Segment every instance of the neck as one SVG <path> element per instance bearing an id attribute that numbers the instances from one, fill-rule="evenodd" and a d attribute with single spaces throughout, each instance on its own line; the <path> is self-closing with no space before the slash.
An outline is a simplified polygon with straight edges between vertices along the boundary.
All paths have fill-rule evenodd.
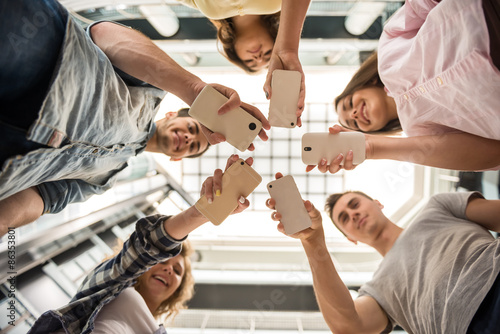
<path id="1" fill-rule="evenodd" d="M 252 29 L 254 28 L 256 23 L 260 24 L 260 15 L 246 15 L 242 16 L 236 16 L 232 17 L 232 21 L 236 31 L 236 33 L 239 31 L 244 31 L 247 29 Z"/>
<path id="2" fill-rule="evenodd" d="M 399 236 L 403 230 L 402 228 L 391 222 L 389 222 L 377 237 L 376 237 L 374 241 L 368 244 L 377 250 L 384 257 L 387 253 L 393 246 Z"/>
<path id="3" fill-rule="evenodd" d="M 154 315 L 154 313 L 158 308 L 160 306 L 161 302 L 156 302 L 150 298 L 145 297 L 139 287 L 139 290 L 137 290 L 144 300 L 147 306 L 151 313 L 152 314 Z"/>
<path id="4" fill-rule="evenodd" d="M 160 149 L 159 151 L 158 140 L 158 129 L 160 121 L 159 121 L 157 122 L 156 123 L 156 129 L 153 135 L 148 141 L 146 144 L 146 146 L 145 151 L 156 153 L 161 153 Z"/>
<path id="5" fill-rule="evenodd" d="M 397 107 L 394 98 L 387 96 L 387 103 L 389 107 L 389 111 L 390 119 L 393 120 L 394 120 L 399 118 L 397 111 Z"/>

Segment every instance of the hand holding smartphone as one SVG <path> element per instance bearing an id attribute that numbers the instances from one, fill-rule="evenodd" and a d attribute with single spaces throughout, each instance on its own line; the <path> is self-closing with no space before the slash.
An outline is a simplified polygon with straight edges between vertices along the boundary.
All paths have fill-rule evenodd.
<path id="1" fill-rule="evenodd" d="M 366 147 L 365 146 L 365 137 L 363 133 L 357 132 L 341 132 L 337 134 L 333 134 L 327 133 L 307 133 L 302 136 L 302 160 L 305 165 L 318 165 L 320 161 L 324 158 L 329 162 L 336 158 L 341 152 L 344 156 L 343 164 L 346 156 L 350 149 L 353 151 L 353 164 L 357 165 L 361 163 L 365 160 Z"/>
<path id="2" fill-rule="evenodd" d="M 260 131 L 262 127 L 262 123 L 243 109 L 239 107 L 222 115 L 218 115 L 218 109 L 229 100 L 229 99 L 208 84 L 202 90 L 193 103 L 189 111 L 189 115 L 197 120 L 203 125 L 213 132 L 220 133 L 226 137 L 226 141 L 240 151 L 244 151 L 248 148 Z"/>
<path id="3" fill-rule="evenodd" d="M 268 118 L 271 125 L 277 127 L 294 128 L 297 124 L 297 118 L 296 114 L 299 97 L 301 81 L 301 73 L 297 71 L 279 70 L 275 70 L 272 74 L 272 80 L 271 85 L 272 89 L 272 93 L 270 101 L 269 116 Z"/>
<path id="4" fill-rule="evenodd" d="M 195 203 L 195 207 L 210 221 L 215 225 L 221 224 L 238 206 L 238 200 L 241 196 L 246 197 L 252 193 L 255 188 L 259 185 L 262 180 L 261 176 L 250 166 L 243 160 L 243 159 L 239 159 L 230 166 L 224 173 L 222 177 L 222 186 L 221 195 L 214 198 L 212 203 L 208 203 L 207 197 L 203 196 Z"/>
<path id="5" fill-rule="evenodd" d="M 311 219 L 305 207 L 295 182 L 291 175 L 287 175 L 268 183 L 267 188 L 269 193 L 276 203 L 274 208 L 281 214 L 282 218 L 281 221 L 285 229 L 286 234 L 290 235 L 303 230 L 311 226 Z"/>

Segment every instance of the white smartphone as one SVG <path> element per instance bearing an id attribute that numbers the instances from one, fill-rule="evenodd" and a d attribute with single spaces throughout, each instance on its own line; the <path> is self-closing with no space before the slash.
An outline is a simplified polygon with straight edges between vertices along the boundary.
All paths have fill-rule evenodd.
<path id="1" fill-rule="evenodd" d="M 256 187 L 261 183 L 262 179 L 258 173 L 241 158 L 230 166 L 224 173 L 222 177 L 222 186 L 221 195 L 214 198 L 213 202 L 209 204 L 207 199 L 204 195 L 195 203 L 195 207 L 209 220 L 215 225 L 221 224 L 238 206 L 238 200 L 241 196 L 246 197 L 251 194 Z"/>
<path id="2" fill-rule="evenodd" d="M 189 115 L 197 120 L 211 131 L 223 134 L 226 138 L 227 142 L 236 148 L 241 151 L 247 150 L 250 145 L 263 127 L 260 121 L 239 107 L 222 115 L 218 115 L 217 111 L 223 104 L 227 102 L 228 98 L 223 95 L 211 86 L 207 85 L 202 90 L 193 103 L 189 111 Z"/>
<path id="3" fill-rule="evenodd" d="M 274 70 L 272 74 L 272 79 L 271 83 L 272 91 L 268 118 L 271 125 L 277 127 L 294 128 L 297 124 L 297 118 L 296 114 L 301 82 L 301 73 L 297 71 L 279 70 Z"/>
<path id="4" fill-rule="evenodd" d="M 341 132 L 337 134 L 331 134 L 327 132 L 325 133 L 307 133 L 302 136 L 302 160 L 305 165 L 318 165 L 322 158 L 326 158 L 329 163 L 341 153 L 345 156 L 342 165 L 349 150 L 353 150 L 353 164 L 357 165 L 361 163 L 365 160 L 365 154 L 366 150 L 365 145 L 365 137 L 363 133 L 357 132 Z"/>
<path id="5" fill-rule="evenodd" d="M 282 216 L 281 222 L 283 223 L 286 234 L 290 235 L 303 230 L 311 226 L 311 219 L 306 209 L 296 184 L 292 176 L 288 175 L 268 183 L 267 188 L 269 193 L 276 203 L 275 208 Z"/>

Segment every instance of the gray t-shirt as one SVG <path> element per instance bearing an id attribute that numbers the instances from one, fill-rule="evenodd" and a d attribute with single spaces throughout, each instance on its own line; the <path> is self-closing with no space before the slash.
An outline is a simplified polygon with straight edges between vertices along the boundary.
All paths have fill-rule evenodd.
<path id="1" fill-rule="evenodd" d="M 500 239 L 495 239 L 488 230 L 466 219 L 465 212 L 468 201 L 473 193 L 436 194 L 409 227 L 404 230 L 381 263 L 372 280 L 361 287 L 359 296 L 368 295 L 374 298 L 387 314 L 392 326 L 399 325 L 409 333 L 421 334 L 428 333 L 451 333 L 456 334 L 465 333 L 476 311 L 490 289 L 500 271 Z"/>

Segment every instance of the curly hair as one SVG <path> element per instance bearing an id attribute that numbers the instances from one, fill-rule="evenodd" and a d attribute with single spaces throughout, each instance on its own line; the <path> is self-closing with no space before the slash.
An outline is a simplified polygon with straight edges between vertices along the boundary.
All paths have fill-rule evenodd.
<path id="1" fill-rule="evenodd" d="M 217 30 L 217 40 L 219 52 L 231 62 L 251 75 L 260 71 L 249 68 L 238 56 L 234 47 L 236 39 L 236 30 L 231 17 L 224 19 L 218 20 L 210 20 Z M 275 42 L 277 36 L 281 11 L 276 13 L 267 15 L 261 15 L 260 18 L 262 23 L 267 29 L 273 41 Z"/>
<path id="2" fill-rule="evenodd" d="M 153 316 L 156 318 L 164 317 L 164 321 L 169 318 L 174 319 L 181 309 L 187 309 L 187 302 L 194 296 L 194 279 L 192 273 L 192 268 L 190 256 L 193 254 L 194 250 L 191 244 L 187 239 L 182 244 L 182 250 L 178 256 L 182 256 L 184 260 L 184 274 L 181 283 L 177 289 L 169 298 L 162 302 L 158 308 L 153 312 Z M 137 280 L 137 282 L 134 286 L 137 292 L 141 285 L 142 279 L 141 275 Z"/>
<path id="3" fill-rule="evenodd" d="M 353 76 L 341 94 L 334 99 L 334 108 L 337 110 L 338 105 L 341 100 L 361 89 L 372 87 L 384 88 L 384 85 L 381 80 L 378 71 L 378 56 L 376 50 L 365 60 Z M 398 118 L 387 123 L 382 129 L 374 131 L 372 132 L 397 132 L 402 130 L 402 127 Z"/>

